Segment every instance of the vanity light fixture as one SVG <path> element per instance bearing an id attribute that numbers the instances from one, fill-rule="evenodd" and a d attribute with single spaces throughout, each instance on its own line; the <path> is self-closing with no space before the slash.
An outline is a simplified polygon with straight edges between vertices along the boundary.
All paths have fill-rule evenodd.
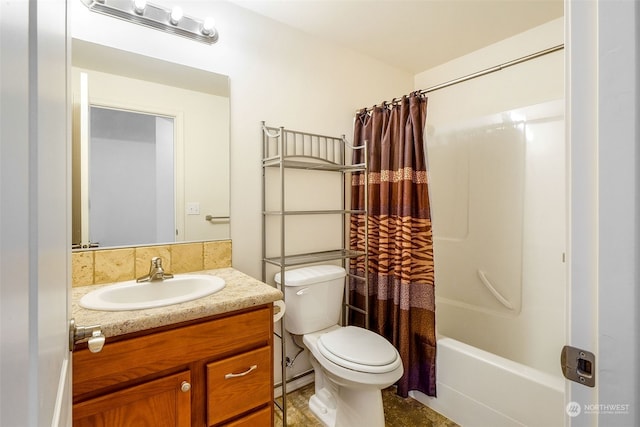
<path id="1" fill-rule="evenodd" d="M 146 7 L 146 0 L 133 0 L 133 2 L 134 12 L 139 15 L 143 15 L 144 11 Z M 104 0 L 101 1 L 104 2 Z"/>
<path id="2" fill-rule="evenodd" d="M 182 8 L 177 6 L 171 9 L 150 3 L 145 0 L 81 0 L 92 11 L 114 17 L 188 38 L 208 44 L 214 44 L 218 39 L 218 33 L 212 18 L 207 18 L 203 20 L 184 15 Z"/>
<path id="3" fill-rule="evenodd" d="M 203 35 L 211 35 L 215 34 L 215 20 L 210 17 L 208 17 L 204 20 L 201 31 Z"/>
<path id="4" fill-rule="evenodd" d="M 177 6 L 175 6 L 171 11 L 170 18 L 170 22 L 173 26 L 178 25 L 179 21 L 183 18 L 183 11 L 181 7 Z"/>

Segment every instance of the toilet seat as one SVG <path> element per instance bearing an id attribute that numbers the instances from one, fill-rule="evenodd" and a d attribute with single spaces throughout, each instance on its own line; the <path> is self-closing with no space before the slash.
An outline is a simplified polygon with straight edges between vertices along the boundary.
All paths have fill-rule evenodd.
<path id="1" fill-rule="evenodd" d="M 386 373 L 398 368 L 402 362 L 396 349 L 383 337 L 371 331 L 359 327 L 347 326 L 335 330 L 322 335 L 317 339 L 317 347 L 320 353 L 331 362 L 348 369 L 365 373 Z"/>

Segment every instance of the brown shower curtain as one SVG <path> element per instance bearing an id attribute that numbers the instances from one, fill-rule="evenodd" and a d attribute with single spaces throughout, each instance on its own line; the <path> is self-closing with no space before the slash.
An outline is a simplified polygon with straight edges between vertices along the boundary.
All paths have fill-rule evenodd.
<path id="1" fill-rule="evenodd" d="M 399 350 L 404 366 L 404 374 L 398 383 L 398 394 L 406 398 L 409 390 L 417 390 L 435 397 L 435 366 L 436 354 L 433 251 L 431 223 L 423 133 L 426 117 L 427 97 L 414 93 L 392 104 L 375 107 L 372 112 L 360 111 L 355 119 L 354 146 L 361 146 L 366 140 L 368 153 L 368 194 L 369 260 L 367 272 L 369 279 L 369 328 L 385 337 Z M 364 215 L 353 214 L 350 223 L 351 249 L 364 249 L 363 237 L 365 224 Z M 365 209 L 364 173 L 353 173 L 351 200 L 352 209 Z M 364 309 L 365 290 L 362 279 L 350 278 L 350 304 Z M 364 256 L 350 260 L 350 273 L 364 277 Z M 364 327 L 364 316 L 351 310 L 350 323 Z M 354 163 L 363 162 L 361 150 L 355 150 Z"/>

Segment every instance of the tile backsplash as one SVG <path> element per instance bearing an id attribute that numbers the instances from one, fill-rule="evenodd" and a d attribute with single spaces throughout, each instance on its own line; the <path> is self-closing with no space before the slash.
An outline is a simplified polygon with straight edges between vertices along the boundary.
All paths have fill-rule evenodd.
<path id="1" fill-rule="evenodd" d="M 188 243 L 180 243 L 164 245 L 78 251 L 72 252 L 72 283 L 74 287 L 131 280 L 144 275 L 148 273 L 151 257 L 161 257 L 164 270 L 173 274 L 228 267 L 231 267 L 232 244 L 230 240 Z"/>

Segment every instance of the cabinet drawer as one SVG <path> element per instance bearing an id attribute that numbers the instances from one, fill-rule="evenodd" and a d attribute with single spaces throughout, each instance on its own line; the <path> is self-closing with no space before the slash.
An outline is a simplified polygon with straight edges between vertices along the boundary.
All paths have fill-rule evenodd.
<path id="1" fill-rule="evenodd" d="M 273 425 L 273 406 L 267 406 L 242 418 L 226 424 L 224 424 L 224 427 L 253 427 L 260 426 L 265 427 Z"/>
<path id="2" fill-rule="evenodd" d="M 271 401 L 273 392 L 271 385 L 271 378 L 273 370 L 270 347 L 265 347 L 207 365 L 207 415 L 208 425 L 212 426 L 230 418 L 251 410 Z"/>
<path id="3" fill-rule="evenodd" d="M 272 317 L 270 308 L 263 308 L 253 311 L 221 318 L 201 323 L 112 343 L 108 339 L 102 351 L 94 354 L 85 349 L 73 353 L 73 389 L 74 399 L 84 394 L 129 381 L 206 358 L 224 357 L 242 350 L 269 345 L 271 334 Z"/>

